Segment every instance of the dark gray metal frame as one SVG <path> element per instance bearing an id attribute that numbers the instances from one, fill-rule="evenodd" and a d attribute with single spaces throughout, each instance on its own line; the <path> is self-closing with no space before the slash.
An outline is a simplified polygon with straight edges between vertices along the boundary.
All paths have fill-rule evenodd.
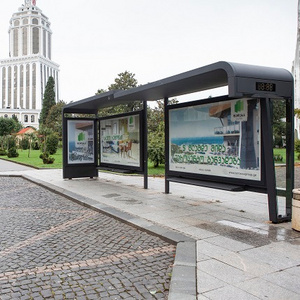
<path id="1" fill-rule="evenodd" d="M 268 194 L 270 220 L 275 223 L 290 220 L 290 211 L 291 207 L 294 171 L 293 110 L 293 77 L 289 71 L 283 69 L 257 66 L 226 62 L 219 62 L 160 80 L 125 91 L 112 91 L 98 95 L 69 104 L 64 108 L 63 115 L 64 119 L 67 114 L 92 114 L 97 115 L 99 109 L 135 101 L 144 101 L 144 107 L 143 113 L 146 125 L 147 105 L 147 101 L 154 101 L 158 99 L 164 99 L 166 107 L 169 98 L 191 93 L 224 86 L 228 86 L 228 97 L 233 99 L 244 98 L 257 98 L 261 99 L 263 116 L 262 120 L 263 132 L 263 148 L 265 160 L 264 168 L 268 170 L 266 177 L 266 188 L 265 190 Z M 277 190 L 276 187 L 272 143 L 272 126 L 271 99 L 285 99 L 287 104 L 287 138 L 286 142 L 287 146 L 287 169 L 286 173 L 287 185 L 286 191 Z M 282 195 L 286 197 L 286 204 L 287 216 L 278 216 L 277 196 Z M 144 187 L 148 188 L 147 175 L 147 134 L 145 129 L 144 136 L 144 167 L 145 171 L 144 176 Z M 269 84 L 276 88 L 265 90 L 258 89 L 258 83 Z M 217 178 L 213 185 L 216 188 L 222 188 L 222 184 Z M 165 192 L 168 193 L 170 180 L 166 173 L 166 187 Z M 97 165 L 89 171 L 92 176 L 98 172 Z M 175 180 L 184 183 L 197 184 L 197 182 L 189 182 L 184 178 Z M 64 177 L 68 167 L 64 159 Z M 72 175 L 72 171 L 70 168 L 68 175 Z M 66 141 L 66 136 L 64 136 L 64 144 Z M 64 128 L 64 135 L 67 133 Z M 62 124 L 66 125 L 65 120 Z"/>

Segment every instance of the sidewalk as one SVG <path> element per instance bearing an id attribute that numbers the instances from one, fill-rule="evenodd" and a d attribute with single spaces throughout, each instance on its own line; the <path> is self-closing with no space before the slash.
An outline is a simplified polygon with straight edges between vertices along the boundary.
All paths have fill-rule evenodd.
<path id="1" fill-rule="evenodd" d="M 13 167 L 1 167 L 4 161 L 0 160 L 0 176 L 21 175 L 40 184 L 48 186 L 65 195 L 112 213 L 128 222 L 159 234 L 159 230 L 164 234 L 161 228 L 173 233 L 173 239 L 180 239 L 182 234 L 196 240 L 197 255 L 195 264 L 191 263 L 186 252 L 186 256 L 176 257 L 175 265 L 181 266 L 180 272 L 181 282 L 173 280 L 176 275 L 172 278 L 173 286 L 178 287 L 177 291 L 184 287 L 189 288 L 190 280 L 184 276 L 185 271 L 190 274 L 190 267 L 197 267 L 197 287 L 198 299 L 300 299 L 300 233 L 292 230 L 290 222 L 276 225 L 269 223 L 267 201 L 266 195 L 249 192 L 239 192 L 235 193 L 172 183 L 170 187 L 171 195 L 164 194 L 164 179 L 158 178 L 149 178 L 149 190 L 143 190 L 143 178 L 136 176 L 126 176 L 107 173 L 99 173 L 99 179 L 84 179 L 62 180 L 62 170 L 36 170 L 24 167 L 15 171 Z M 170 299 L 182 299 L 179 292 L 171 294 Z M 196 299 L 190 292 L 190 296 L 183 299 Z M 178 246 L 187 247 L 187 243 Z"/>

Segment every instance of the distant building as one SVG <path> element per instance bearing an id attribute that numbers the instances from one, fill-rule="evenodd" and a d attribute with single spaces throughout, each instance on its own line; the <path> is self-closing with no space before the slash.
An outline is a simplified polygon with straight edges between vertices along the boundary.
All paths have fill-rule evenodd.
<path id="1" fill-rule="evenodd" d="M 298 19 L 297 38 L 296 49 L 295 58 L 293 66 L 293 72 L 295 83 L 294 94 L 295 104 L 295 108 L 300 109 L 300 0 L 298 2 Z M 300 119 L 296 117 L 295 118 L 295 139 L 300 139 Z"/>
<path id="2" fill-rule="evenodd" d="M 39 123 L 39 118 L 42 107 L 43 96 L 48 79 L 51 75 L 55 81 L 55 85 L 56 103 L 59 99 L 59 65 L 55 63 L 51 60 L 52 50 L 52 33 L 49 20 L 36 5 L 36 0 L 24 0 L 25 2 L 13 16 L 10 21 L 9 32 L 9 58 L 5 59 L 0 59 L 0 116 L 9 118 L 15 115 L 24 126 L 32 126 L 38 129 Z"/>

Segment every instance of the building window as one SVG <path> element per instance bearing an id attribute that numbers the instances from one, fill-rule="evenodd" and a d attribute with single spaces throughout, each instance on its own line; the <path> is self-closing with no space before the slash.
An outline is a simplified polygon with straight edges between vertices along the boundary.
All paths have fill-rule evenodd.
<path id="1" fill-rule="evenodd" d="M 14 29 L 13 32 L 13 56 L 16 57 L 18 56 L 18 40 L 19 38 L 18 29 Z"/>
<path id="2" fill-rule="evenodd" d="M 23 103 L 24 99 L 24 67 L 22 64 L 20 67 L 20 85 L 19 83 L 20 89 L 20 108 L 23 108 L 24 106 L 24 101 Z"/>
<path id="3" fill-rule="evenodd" d="M 8 115 L 6 114 L 5 113 L 4 118 L 8 118 Z"/>
<path id="4" fill-rule="evenodd" d="M 51 54 L 51 35 L 52 34 L 48 33 L 48 57 L 51 61 L 52 52 Z"/>
<path id="5" fill-rule="evenodd" d="M 18 67 L 16 66 L 14 66 L 14 84 L 13 82 L 14 86 L 14 98 L 13 96 L 14 102 L 13 101 L 14 105 L 13 108 L 15 108 L 16 109 L 18 105 L 17 104 L 17 96 L 18 80 Z"/>
<path id="6" fill-rule="evenodd" d="M 2 68 L 2 108 L 6 107 L 5 106 L 6 92 L 6 68 L 4 68 L 6 67 Z"/>
<path id="7" fill-rule="evenodd" d="M 28 53 L 28 30 L 27 28 L 23 28 L 22 34 L 23 36 L 23 55 L 27 55 Z"/>
<path id="8" fill-rule="evenodd" d="M 30 67 L 28 63 L 26 66 L 26 107 L 24 108 L 29 109 L 30 95 Z"/>
<path id="9" fill-rule="evenodd" d="M 24 19 L 23 21 L 23 25 L 27 25 L 28 23 L 28 19 Z"/>
<path id="10" fill-rule="evenodd" d="M 38 54 L 39 52 L 39 42 L 40 38 L 39 35 L 39 28 L 36 27 L 32 29 L 33 34 L 33 38 L 32 43 L 33 54 Z"/>
<path id="11" fill-rule="evenodd" d="M 24 122 L 27 123 L 28 123 L 28 115 L 24 115 Z"/>
<path id="12" fill-rule="evenodd" d="M 36 109 L 36 64 L 34 64 L 36 63 L 32 64 L 32 109 Z"/>
<path id="13" fill-rule="evenodd" d="M 14 23 L 14 26 L 19 26 L 20 24 L 20 23 L 17 19 Z"/>
<path id="14" fill-rule="evenodd" d="M 31 115 L 31 123 L 35 123 L 35 116 L 33 115 Z"/>
<path id="15" fill-rule="evenodd" d="M 9 108 L 11 105 L 11 101 L 12 91 L 11 87 L 12 79 L 12 71 L 10 65 L 8 68 L 8 95 L 7 104 Z"/>
<path id="16" fill-rule="evenodd" d="M 38 25 L 38 19 L 34 18 L 33 20 L 32 18 L 32 24 Z"/>

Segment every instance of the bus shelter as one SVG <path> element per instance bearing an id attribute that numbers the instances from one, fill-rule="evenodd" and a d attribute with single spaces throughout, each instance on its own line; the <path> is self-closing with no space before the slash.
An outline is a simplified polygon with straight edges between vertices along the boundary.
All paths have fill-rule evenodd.
<path id="1" fill-rule="evenodd" d="M 104 93 L 66 105 L 63 111 L 63 178 L 98 177 L 98 169 L 114 170 L 124 172 L 132 172 L 144 175 L 144 188 L 148 188 L 147 160 L 147 102 L 164 98 L 165 118 L 165 193 L 169 193 L 171 182 L 201 186 L 232 191 L 252 191 L 268 194 L 269 219 L 275 223 L 291 220 L 292 194 L 294 179 L 294 129 L 293 78 L 291 73 L 283 69 L 226 62 L 218 62 L 125 91 L 112 91 Z M 286 112 L 286 124 L 285 145 L 286 157 L 284 186 L 277 186 L 273 149 L 273 109 L 277 100 L 283 102 Z M 215 88 L 228 86 L 228 94 L 224 96 L 185 102 L 169 105 L 168 99 Z M 143 102 L 143 108 L 139 111 L 99 118 L 98 113 L 101 109 L 131 102 L 138 101 Z"/>

